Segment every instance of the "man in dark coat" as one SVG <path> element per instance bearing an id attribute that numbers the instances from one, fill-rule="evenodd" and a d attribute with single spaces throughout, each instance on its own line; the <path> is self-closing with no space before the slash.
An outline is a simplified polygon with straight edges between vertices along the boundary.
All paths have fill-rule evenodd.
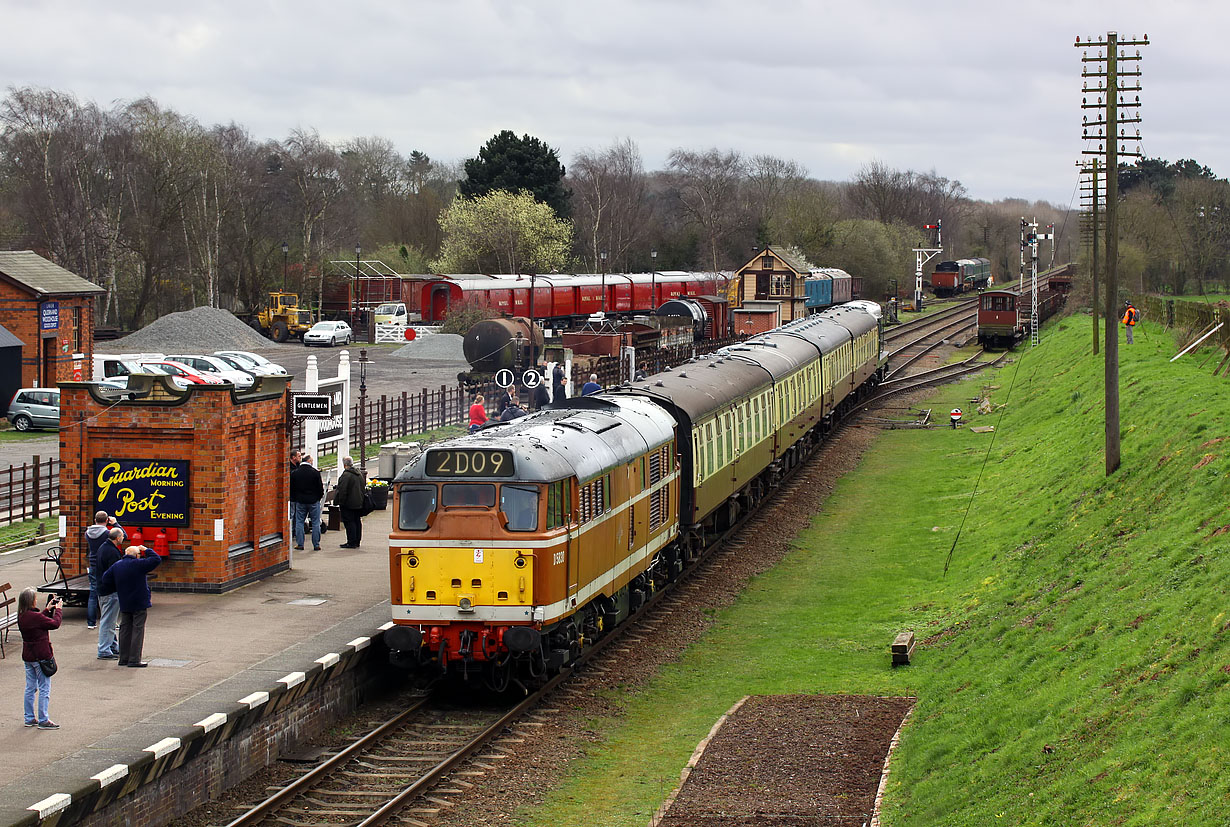
<path id="1" fill-rule="evenodd" d="M 119 656 L 118 665 L 139 668 L 145 667 L 149 664 L 141 659 L 147 611 L 152 604 L 147 575 L 162 562 L 162 558 L 146 546 L 129 546 L 124 553 L 124 557 L 116 562 L 104 573 L 100 588 L 100 594 L 116 594 L 119 600 L 121 619 L 119 634 Z"/>
<path id="2" fill-rule="evenodd" d="M 312 466 L 312 457 L 305 455 L 290 476 L 290 498 L 292 506 L 292 533 L 295 550 L 303 550 L 305 530 L 304 524 L 305 520 L 311 519 L 311 533 L 314 550 L 320 551 L 321 517 L 321 501 L 324 496 L 323 480 L 319 471 Z"/>
<path id="3" fill-rule="evenodd" d="M 340 545 L 341 548 L 358 548 L 361 542 L 362 528 L 361 521 L 365 483 L 362 474 L 354 467 L 352 457 L 346 456 L 343 460 L 344 469 L 338 481 L 333 501 L 341 508 L 341 519 L 346 531 L 346 542 Z"/>
<path id="4" fill-rule="evenodd" d="M 566 398 L 565 385 L 566 380 L 564 366 L 560 363 L 556 363 L 552 374 L 553 378 L 552 403 L 560 403 Z"/>
<path id="5" fill-rule="evenodd" d="M 88 549 L 87 558 L 87 571 L 90 590 L 87 606 L 87 627 L 91 629 L 95 628 L 99 614 L 97 555 L 98 549 L 108 538 L 108 513 L 100 510 L 95 515 L 95 523 L 85 529 L 85 537 Z"/>
<path id="6" fill-rule="evenodd" d="M 119 649 L 117 632 L 120 610 L 117 594 L 112 593 L 100 594 L 100 604 L 101 610 L 98 634 L 97 655 L 98 659 L 118 659 Z M 109 568 L 123 556 L 122 549 L 126 535 L 119 526 L 112 528 L 107 536 L 107 541 L 101 544 L 97 553 L 96 563 L 100 590 L 103 576 Z"/>
<path id="7" fill-rule="evenodd" d="M 535 410 L 541 410 L 551 402 L 550 394 L 547 388 L 547 380 L 545 371 L 545 367 L 540 366 L 538 371 L 543 378 L 532 390 L 532 397 L 533 405 Z"/>

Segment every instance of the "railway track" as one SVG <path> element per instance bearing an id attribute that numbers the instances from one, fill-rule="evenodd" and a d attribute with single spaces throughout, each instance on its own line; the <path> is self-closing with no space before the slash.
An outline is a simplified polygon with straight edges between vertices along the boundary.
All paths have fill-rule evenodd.
<path id="1" fill-rule="evenodd" d="M 424 697 L 248 809 L 226 826 L 287 825 L 294 827 L 322 827 L 341 824 L 366 826 L 388 824 L 427 825 L 439 811 L 454 807 L 454 802 L 506 757 L 500 745 L 519 740 L 515 727 L 542 726 L 542 716 L 549 714 L 548 699 L 559 692 L 563 697 L 593 691 L 586 684 L 618 671 L 621 660 L 632 649 L 645 644 L 686 600 L 688 586 L 722 564 L 718 549 L 743 547 L 755 541 L 743 535 L 749 524 L 791 496 L 815 452 L 838 437 L 849 417 L 825 441 L 818 444 L 756 511 L 746 515 L 710 545 L 708 551 L 675 582 L 656 592 L 634 618 L 587 648 L 577 662 L 511 708 L 455 710 Z M 892 352 L 896 354 L 965 323 L 971 302 L 964 302 L 948 310 L 897 328 L 895 338 L 911 337 Z M 883 390 L 860 407 L 904 390 L 942 382 L 995 363 L 976 363 L 981 352 L 965 361 L 880 385 Z"/>
<path id="2" fill-rule="evenodd" d="M 899 393 L 937 385 L 989 367 L 998 366 L 1008 354 L 1007 350 L 991 361 L 979 361 L 986 351 L 980 350 L 967 359 L 908 376 L 891 379 L 881 383 L 877 393 L 862 404 L 864 408 L 879 401 Z"/>
<path id="3" fill-rule="evenodd" d="M 887 329 L 884 336 L 885 343 L 890 346 L 894 345 L 900 340 L 916 336 L 921 332 L 926 332 L 937 326 L 950 323 L 956 317 L 968 316 L 976 313 L 977 298 L 959 300 L 948 308 L 933 314 Z"/>

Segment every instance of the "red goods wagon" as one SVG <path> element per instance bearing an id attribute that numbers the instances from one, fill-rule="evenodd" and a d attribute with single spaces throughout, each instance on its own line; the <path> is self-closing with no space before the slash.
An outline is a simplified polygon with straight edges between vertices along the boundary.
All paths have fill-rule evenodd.
<path id="1" fill-rule="evenodd" d="M 697 296 L 693 299 L 704 308 L 707 318 L 704 324 L 703 335 L 705 339 L 718 339 L 727 337 L 729 315 L 727 299 L 720 296 L 709 295 L 707 296 Z"/>
<path id="2" fill-rule="evenodd" d="M 580 284 L 575 288 L 577 297 L 576 314 L 581 315 L 587 315 L 602 311 L 603 307 L 603 295 L 601 282 Z"/>
<path id="3" fill-rule="evenodd" d="M 646 274 L 637 274 L 629 277 L 631 282 L 633 309 L 637 312 L 649 312 L 657 308 L 653 294 L 656 283 Z"/>
<path id="4" fill-rule="evenodd" d="M 631 277 L 622 274 L 616 275 L 608 274 L 606 277 L 610 294 L 608 298 L 608 312 L 630 313 L 636 308 L 633 303 L 633 287 Z"/>

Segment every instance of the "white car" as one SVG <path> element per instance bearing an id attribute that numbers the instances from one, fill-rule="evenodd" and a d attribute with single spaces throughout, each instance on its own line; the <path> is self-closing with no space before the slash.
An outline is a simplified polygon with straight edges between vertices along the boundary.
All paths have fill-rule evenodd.
<path id="1" fill-rule="evenodd" d="M 172 376 L 172 384 L 182 389 L 186 389 L 191 386 L 204 384 L 215 385 L 225 384 L 225 380 L 215 375 L 203 373 L 183 363 L 171 360 L 160 360 L 158 361 L 142 361 L 140 364 L 144 372 Z"/>
<path id="2" fill-rule="evenodd" d="M 243 351 L 216 351 L 214 355 L 231 360 L 238 364 L 240 368 L 259 376 L 265 375 L 272 376 L 283 376 L 287 375 L 286 369 L 280 365 L 276 364 L 256 353 Z"/>
<path id="3" fill-rule="evenodd" d="M 190 366 L 205 375 L 212 375 L 232 384 L 238 389 L 246 389 L 252 387 L 255 380 L 252 373 L 235 368 L 216 356 L 190 355 L 169 355 L 165 358 Z"/>
<path id="4" fill-rule="evenodd" d="M 317 323 L 309 330 L 303 334 L 303 341 L 305 346 L 320 345 L 329 347 L 339 344 L 349 344 L 352 340 L 352 334 L 351 329 L 345 321 L 322 321 Z"/>

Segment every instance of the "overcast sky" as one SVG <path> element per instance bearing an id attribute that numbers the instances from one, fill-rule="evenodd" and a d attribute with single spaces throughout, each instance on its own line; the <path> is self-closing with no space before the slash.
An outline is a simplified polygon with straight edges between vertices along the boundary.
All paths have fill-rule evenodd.
<path id="1" fill-rule="evenodd" d="M 958 179 L 976 199 L 1022 197 L 1071 204 L 1081 143 L 1079 35 L 1144 35 L 1143 148 L 1151 157 L 1198 159 L 1223 177 L 1230 174 L 1223 86 L 1230 77 L 1229 3 L 1174 0 L 1067 0 L 1063 2 L 844 0 L 840 2 L 653 0 L 524 0 L 220 2 L 0 0 L 0 17 L 8 34 L 0 54 L 0 75 L 5 85 L 51 87 L 106 106 L 146 95 L 207 125 L 235 121 L 259 139 L 283 138 L 295 127 L 314 128 L 333 142 L 370 134 L 390 138 L 404 154 L 416 148 L 441 161 L 467 158 L 501 128 L 535 135 L 559 150 L 565 166 L 580 149 L 599 149 L 626 135 L 639 144 L 648 169 L 660 169 L 672 147 L 733 149 L 797 160 L 819 179 L 847 180 L 869 160 Z"/>

